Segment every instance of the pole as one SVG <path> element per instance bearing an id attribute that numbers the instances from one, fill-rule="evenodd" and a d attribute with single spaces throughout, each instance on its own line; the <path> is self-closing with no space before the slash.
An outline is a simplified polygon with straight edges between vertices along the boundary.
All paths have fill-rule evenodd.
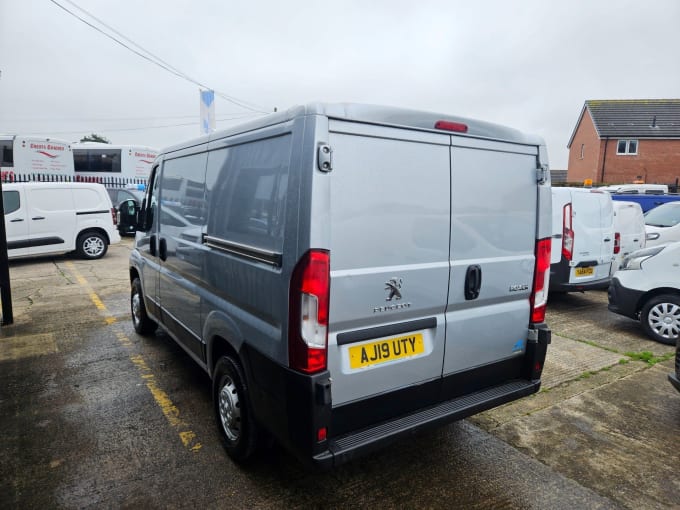
<path id="1" fill-rule="evenodd" d="M 0 179 L 0 208 L 3 212 L 3 219 L 0 223 L 0 299 L 2 303 L 2 320 L 0 324 L 3 326 L 13 324 L 13 313 L 11 292 L 9 268 L 8 253 L 6 234 L 6 228 L 4 218 L 4 203 L 2 189 L 2 179 Z"/>

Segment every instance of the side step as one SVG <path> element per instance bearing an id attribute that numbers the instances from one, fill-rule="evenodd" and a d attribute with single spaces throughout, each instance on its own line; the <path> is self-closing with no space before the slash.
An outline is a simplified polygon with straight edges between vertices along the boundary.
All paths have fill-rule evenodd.
<path id="1" fill-rule="evenodd" d="M 333 456 L 333 464 L 338 465 L 348 461 L 358 456 L 380 448 L 402 437 L 424 429 L 433 427 L 461 419 L 537 392 L 540 387 L 540 381 L 515 380 L 505 384 L 453 399 L 431 407 L 380 424 L 373 427 L 349 433 L 331 440 L 329 446 L 330 452 Z"/>

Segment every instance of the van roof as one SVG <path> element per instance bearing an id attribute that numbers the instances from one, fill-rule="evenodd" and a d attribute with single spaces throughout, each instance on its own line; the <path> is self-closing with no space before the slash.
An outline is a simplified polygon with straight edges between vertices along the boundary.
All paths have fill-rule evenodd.
<path id="1" fill-rule="evenodd" d="M 515 129 L 491 123 L 446 114 L 384 106 L 349 103 L 311 103 L 301 106 L 296 106 L 282 112 L 272 113 L 258 119 L 222 130 L 161 150 L 161 154 L 205 143 L 232 135 L 281 123 L 303 116 L 320 115 L 335 119 L 396 127 L 440 132 L 475 138 L 483 138 L 533 146 L 544 145 L 542 138 L 523 133 Z M 468 127 L 466 133 L 443 131 L 435 128 L 435 123 L 440 120 L 464 124 Z"/>

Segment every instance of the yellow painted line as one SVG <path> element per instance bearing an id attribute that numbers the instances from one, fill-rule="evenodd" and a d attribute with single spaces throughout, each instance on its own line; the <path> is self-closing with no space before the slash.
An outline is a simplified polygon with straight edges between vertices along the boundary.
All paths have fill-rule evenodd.
<path id="1" fill-rule="evenodd" d="M 182 443 L 189 451 L 196 452 L 202 448 L 202 444 L 198 442 L 195 433 L 188 429 L 188 424 L 180 418 L 180 412 L 169 397 L 158 385 L 155 377 L 142 356 L 138 354 L 131 354 L 130 359 L 137 369 L 154 399 L 169 423 L 177 432 Z M 132 348 L 133 344 L 117 323 L 116 318 L 108 314 L 108 310 L 97 294 L 93 290 L 86 279 L 80 274 L 71 262 L 66 262 L 67 266 L 81 286 L 85 288 L 91 300 L 97 309 L 107 314 L 104 321 L 109 325 L 115 325 L 114 332 L 119 342 L 128 349 Z"/>

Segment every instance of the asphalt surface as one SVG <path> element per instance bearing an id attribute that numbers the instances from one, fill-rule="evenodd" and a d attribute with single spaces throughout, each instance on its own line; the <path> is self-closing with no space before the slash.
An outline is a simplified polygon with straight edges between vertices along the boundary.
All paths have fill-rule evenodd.
<path id="1" fill-rule="evenodd" d="M 129 319 L 129 287 L 126 264 L 132 240 L 126 239 L 99 261 L 87 262 L 67 256 L 10 263 L 15 323 L 0 330 L 0 428 L 4 435 L 0 450 L 0 508 L 365 508 L 378 506 L 384 508 L 679 508 L 680 396 L 667 381 L 673 348 L 648 341 L 636 322 L 607 312 L 605 292 L 550 297 L 547 320 L 554 332 L 541 393 L 402 442 L 391 448 L 325 473 L 308 472 L 278 446 L 262 453 L 248 469 L 233 464 L 219 444 L 210 401 L 208 376 L 178 347 L 162 334 L 148 339 L 136 335 Z M 654 364 L 641 359 L 652 355 Z"/>

